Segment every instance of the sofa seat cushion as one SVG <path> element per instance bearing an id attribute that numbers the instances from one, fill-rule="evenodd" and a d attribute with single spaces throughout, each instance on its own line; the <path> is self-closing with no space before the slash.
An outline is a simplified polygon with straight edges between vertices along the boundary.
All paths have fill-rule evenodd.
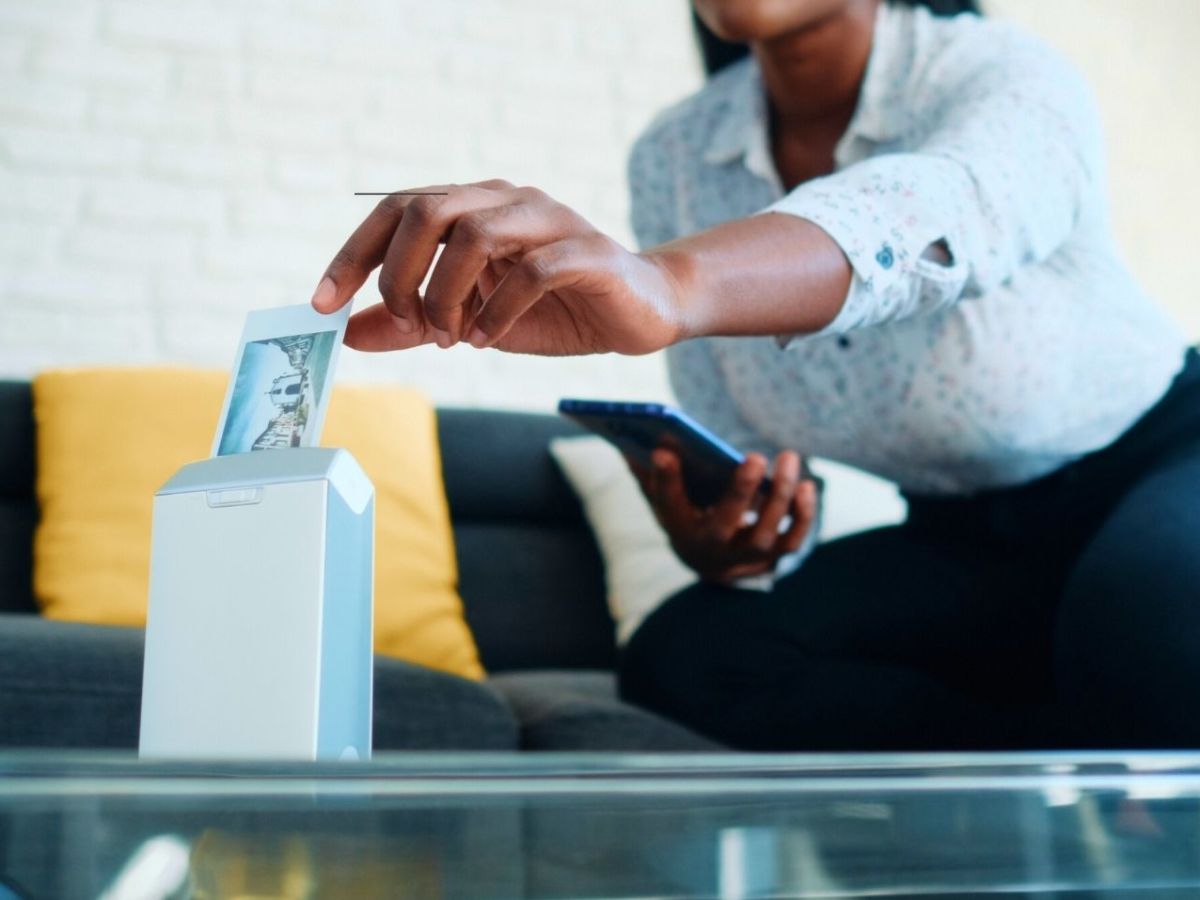
<path id="1" fill-rule="evenodd" d="M 635 752 L 720 751 L 726 748 L 675 723 L 618 699 L 615 674 L 607 671 L 532 670 L 494 675 L 488 681 L 508 703 L 520 724 L 522 749 L 550 751 L 630 751 Z"/>
<path id="2" fill-rule="evenodd" d="M 0 614 L 0 747 L 110 748 L 135 749 L 138 741 L 144 633 L 141 629 L 52 621 L 34 615 Z M 517 748 L 517 724 L 502 700 L 487 685 L 378 655 L 375 662 L 374 749 L 380 750 L 454 749 L 459 750 L 511 750 Z"/>

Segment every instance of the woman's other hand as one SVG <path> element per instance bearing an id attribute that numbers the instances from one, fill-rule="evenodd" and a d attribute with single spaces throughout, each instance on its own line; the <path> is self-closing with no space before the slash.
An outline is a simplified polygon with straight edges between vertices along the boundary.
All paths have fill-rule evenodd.
<path id="1" fill-rule="evenodd" d="M 706 580 L 727 583 L 740 578 L 770 573 L 781 557 L 800 549 L 814 522 L 817 505 L 816 484 L 810 479 L 802 478 L 800 457 L 789 450 L 778 455 L 773 468 L 771 492 L 764 498 L 759 489 L 768 467 L 765 456 L 750 453 L 735 473 L 726 494 L 710 508 L 696 507 L 686 495 L 680 458 L 674 451 L 661 447 L 654 452 L 650 471 L 633 467 L 644 492 L 679 558 Z M 792 521 L 781 533 L 780 526 L 788 515 Z"/>
<path id="2" fill-rule="evenodd" d="M 348 239 L 322 277 L 312 301 L 317 310 L 328 313 L 343 307 L 378 266 L 381 303 L 354 314 L 347 327 L 346 344 L 361 351 L 402 350 L 430 342 L 446 348 L 460 341 L 508 351 L 546 355 L 568 355 L 613 352 L 639 354 L 659 350 L 681 337 L 678 285 L 661 263 L 628 251 L 572 210 L 533 188 L 518 188 L 502 180 L 474 184 L 438 186 L 386 197 Z M 427 274 L 430 278 L 424 296 L 419 289 Z M 438 245 L 446 247 L 433 267 Z"/>

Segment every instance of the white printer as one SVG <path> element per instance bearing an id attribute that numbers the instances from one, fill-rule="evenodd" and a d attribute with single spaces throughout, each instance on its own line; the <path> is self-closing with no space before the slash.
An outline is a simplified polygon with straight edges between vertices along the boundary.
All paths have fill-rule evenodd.
<path id="1" fill-rule="evenodd" d="M 359 465 L 345 449 L 291 448 L 215 457 L 184 466 L 155 495 L 139 755 L 149 758 L 311 760 L 367 759 L 371 748 L 372 690 L 374 488 Z"/>

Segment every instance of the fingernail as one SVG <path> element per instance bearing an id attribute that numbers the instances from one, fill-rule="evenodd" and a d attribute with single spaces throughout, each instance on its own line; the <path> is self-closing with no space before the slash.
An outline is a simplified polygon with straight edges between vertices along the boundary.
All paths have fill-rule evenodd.
<path id="1" fill-rule="evenodd" d="M 487 334 L 480 327 L 474 327 L 471 331 L 467 339 L 468 343 L 477 348 L 481 348 L 485 346 L 488 340 Z"/>
<path id="2" fill-rule="evenodd" d="M 440 348 L 445 349 L 450 347 L 452 342 L 449 333 L 443 330 L 434 328 L 433 331 L 436 343 Z"/>
<path id="3" fill-rule="evenodd" d="M 412 334 L 417 328 L 416 323 L 404 317 L 393 315 L 393 322 L 396 329 L 403 334 Z"/>
<path id="4" fill-rule="evenodd" d="M 336 285 L 329 276 L 325 276 L 319 283 L 313 295 L 311 302 L 312 306 L 319 311 L 323 311 L 332 307 L 336 299 L 337 290 Z"/>

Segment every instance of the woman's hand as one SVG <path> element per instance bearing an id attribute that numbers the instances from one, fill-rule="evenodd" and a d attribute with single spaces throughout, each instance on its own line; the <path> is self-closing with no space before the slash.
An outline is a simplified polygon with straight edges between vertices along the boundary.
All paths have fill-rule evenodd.
<path id="1" fill-rule="evenodd" d="M 811 528 L 816 515 L 817 497 L 815 482 L 801 478 L 800 456 L 790 451 L 782 452 L 775 461 L 770 494 L 764 499 L 758 490 L 767 470 L 767 460 L 759 454 L 750 454 L 736 471 L 726 495 L 710 508 L 697 508 L 686 495 L 679 455 L 662 447 L 653 453 L 651 471 L 633 468 L 660 523 L 667 532 L 677 555 L 705 580 L 727 583 L 736 579 L 772 572 L 780 557 L 798 550 Z M 793 520 L 781 534 L 780 525 L 788 514 Z M 747 525 L 747 513 L 756 512 L 757 518 Z"/>
<path id="2" fill-rule="evenodd" d="M 446 348 L 464 339 L 474 346 L 545 355 L 566 355 L 614 352 L 639 355 L 661 349 L 681 337 L 679 285 L 662 263 L 626 250 L 567 207 L 532 188 L 518 188 L 501 180 L 475 184 L 440 186 L 386 197 L 357 229 L 331 262 L 313 297 L 313 307 L 326 314 L 344 306 L 376 267 L 380 267 L 379 288 L 384 302 L 354 314 L 347 327 L 346 344 L 367 351 L 405 349 L 429 342 Z M 446 246 L 432 273 L 424 296 L 419 291 L 441 242 Z"/>

